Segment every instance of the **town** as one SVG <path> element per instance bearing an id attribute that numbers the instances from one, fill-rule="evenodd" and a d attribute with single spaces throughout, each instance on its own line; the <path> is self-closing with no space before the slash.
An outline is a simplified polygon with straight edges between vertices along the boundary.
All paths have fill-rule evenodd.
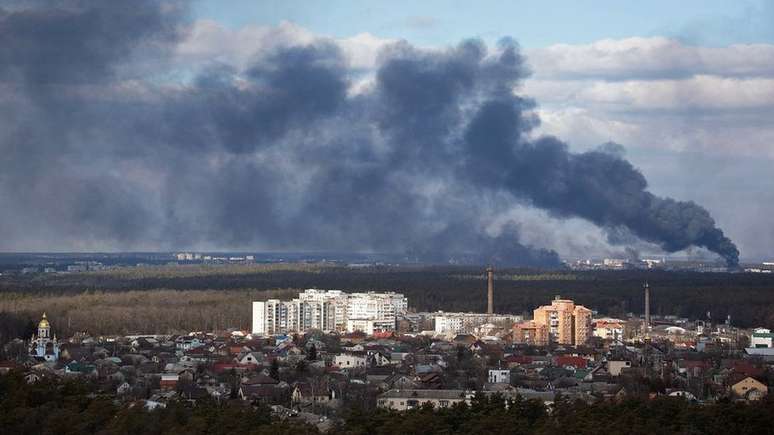
<path id="1" fill-rule="evenodd" d="M 645 312 L 620 319 L 599 316 L 579 303 L 559 296 L 534 309 L 531 316 L 494 312 L 495 279 L 491 267 L 487 271 L 486 313 L 414 312 L 408 299 L 398 292 L 345 292 L 337 290 L 307 289 L 291 300 L 272 299 L 252 302 L 252 330 L 197 331 L 182 335 L 137 334 L 120 336 L 92 336 L 85 332 L 59 339 L 44 312 L 31 339 L 10 341 L 3 350 L 7 360 L 0 363 L 0 373 L 21 372 L 28 384 L 59 378 L 95 381 L 101 392 L 128 406 L 139 402 L 147 409 L 166 406 L 169 401 L 237 401 L 270 407 L 275 417 L 314 425 L 326 431 L 353 405 L 402 411 L 429 406 L 441 408 L 468 403 L 480 395 L 540 400 L 549 410 L 558 397 L 589 402 L 618 401 L 634 396 L 650 398 L 670 396 L 701 404 L 722 400 L 759 401 L 767 395 L 774 361 L 774 334 L 763 328 L 744 330 L 732 326 L 729 318 L 721 322 L 650 315 L 650 286 L 644 282 Z"/>

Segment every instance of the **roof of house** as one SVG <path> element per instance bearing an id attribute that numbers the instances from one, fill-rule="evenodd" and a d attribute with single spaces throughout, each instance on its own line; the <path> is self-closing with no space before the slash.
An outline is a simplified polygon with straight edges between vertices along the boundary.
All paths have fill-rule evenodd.
<path id="1" fill-rule="evenodd" d="M 243 382 L 243 385 L 276 385 L 280 381 L 260 373 Z"/>
<path id="2" fill-rule="evenodd" d="M 560 367 L 571 366 L 577 368 L 584 368 L 588 366 L 588 360 L 584 358 L 575 356 L 559 356 L 555 358 L 555 364 Z"/>

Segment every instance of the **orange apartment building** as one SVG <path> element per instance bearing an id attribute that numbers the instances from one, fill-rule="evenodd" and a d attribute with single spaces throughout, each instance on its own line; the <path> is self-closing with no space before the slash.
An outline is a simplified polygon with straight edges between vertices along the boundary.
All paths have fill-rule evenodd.
<path id="1" fill-rule="evenodd" d="M 539 324 L 533 321 L 525 321 L 513 325 L 512 333 L 513 341 L 516 343 L 523 343 L 538 346 L 546 346 L 549 342 L 549 336 L 548 329 L 545 325 Z"/>
<path id="2" fill-rule="evenodd" d="M 534 310 L 534 318 L 533 323 L 538 326 L 544 326 L 547 330 L 549 341 L 561 344 L 574 345 L 583 345 L 591 337 L 592 331 L 592 311 L 584 306 L 574 304 L 573 300 L 562 299 L 557 296 L 550 305 L 542 306 Z"/>

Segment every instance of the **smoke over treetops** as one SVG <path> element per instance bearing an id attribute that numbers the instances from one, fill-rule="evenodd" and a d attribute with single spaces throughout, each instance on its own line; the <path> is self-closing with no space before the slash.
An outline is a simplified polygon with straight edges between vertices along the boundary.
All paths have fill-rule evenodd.
<path id="1" fill-rule="evenodd" d="M 556 252 L 520 245 L 517 221 L 492 234 L 490 224 L 517 204 L 528 204 L 559 218 L 579 217 L 613 232 L 622 230 L 671 252 L 698 245 L 718 254 L 734 266 L 739 252 L 700 205 L 652 195 L 642 174 L 610 147 L 574 154 L 561 139 L 530 135 L 539 121 L 533 112 L 534 102 L 513 92 L 528 74 L 516 43 L 507 39 L 491 50 L 479 41 L 466 41 L 445 50 L 419 50 L 402 41 L 382 50 L 375 74 L 363 85 L 363 72 L 350 67 L 336 43 L 322 38 L 303 45 L 281 44 L 261 53 L 246 67 L 214 62 L 203 68 L 182 68 L 168 60 L 187 28 L 185 4 L 137 1 L 128 6 L 76 0 L 0 10 L 0 112 L 0 202 L 4 203 L 0 231 L 0 249 L 23 250 L 43 239 L 74 250 L 96 246 L 126 249 L 149 246 L 168 248 L 203 245 L 238 248 L 407 252 L 418 257 L 443 260 L 464 252 L 469 261 L 535 265 L 558 263 Z"/>

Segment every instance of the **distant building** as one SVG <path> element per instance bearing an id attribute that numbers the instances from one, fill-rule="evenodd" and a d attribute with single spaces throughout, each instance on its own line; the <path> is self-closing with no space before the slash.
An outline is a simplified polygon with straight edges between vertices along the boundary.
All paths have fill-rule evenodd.
<path id="1" fill-rule="evenodd" d="M 405 315 L 407 310 L 407 300 L 402 294 L 393 292 L 379 293 L 374 292 L 360 293 L 347 293 L 337 290 L 327 290 L 307 289 L 296 298 L 289 301 L 274 299 L 253 302 L 253 327 L 251 331 L 255 334 L 268 335 L 301 332 L 311 329 L 319 329 L 325 331 L 351 332 L 360 331 L 369 334 L 385 331 L 395 331 L 397 324 L 397 320 Z"/>
<path id="2" fill-rule="evenodd" d="M 622 268 L 627 264 L 627 260 L 623 259 L 616 259 L 606 258 L 604 259 L 603 260 L 603 265 L 607 268 Z"/>
<path id="3" fill-rule="evenodd" d="M 460 390 L 440 390 L 436 389 L 426 390 L 401 390 L 393 389 L 382 394 L 378 397 L 377 406 L 381 408 L 403 411 L 418 408 L 426 404 L 429 404 L 436 408 L 446 408 L 462 402 L 468 403 L 470 400 L 466 391 Z"/>
<path id="4" fill-rule="evenodd" d="M 440 311 L 431 314 L 434 321 L 434 330 L 436 334 L 441 334 L 450 335 L 474 333 L 477 329 L 486 324 L 505 325 L 509 325 L 522 320 L 522 316 L 510 314 L 463 313 L 459 312 L 444 312 Z"/>
<path id="5" fill-rule="evenodd" d="M 543 325 L 547 327 L 550 341 L 561 344 L 576 345 L 583 345 L 590 338 L 592 330 L 591 323 L 592 311 L 584 306 L 574 304 L 572 300 L 557 298 L 549 305 L 540 307 L 534 310 L 534 322 L 539 325 Z"/>
<path id="6" fill-rule="evenodd" d="M 605 318 L 601 319 L 594 319 L 592 323 L 593 332 L 592 335 L 603 339 L 618 340 L 622 339 L 624 336 L 624 329 L 625 321 L 618 319 Z"/>
<path id="7" fill-rule="evenodd" d="M 55 362 L 59 359 L 60 351 L 59 344 L 55 335 L 52 338 L 50 325 L 44 312 L 38 326 L 37 336 L 33 335 L 30 342 L 29 349 L 30 355 L 38 359 L 44 360 L 48 362 Z"/>
<path id="8" fill-rule="evenodd" d="M 757 348 L 770 348 L 774 347 L 773 342 L 774 334 L 772 334 L 770 330 L 765 328 L 757 328 L 753 330 L 750 339 L 750 347 Z"/>
<path id="9" fill-rule="evenodd" d="M 488 372 L 488 383 L 506 384 L 510 384 L 510 370 L 496 369 L 490 369 Z"/>

